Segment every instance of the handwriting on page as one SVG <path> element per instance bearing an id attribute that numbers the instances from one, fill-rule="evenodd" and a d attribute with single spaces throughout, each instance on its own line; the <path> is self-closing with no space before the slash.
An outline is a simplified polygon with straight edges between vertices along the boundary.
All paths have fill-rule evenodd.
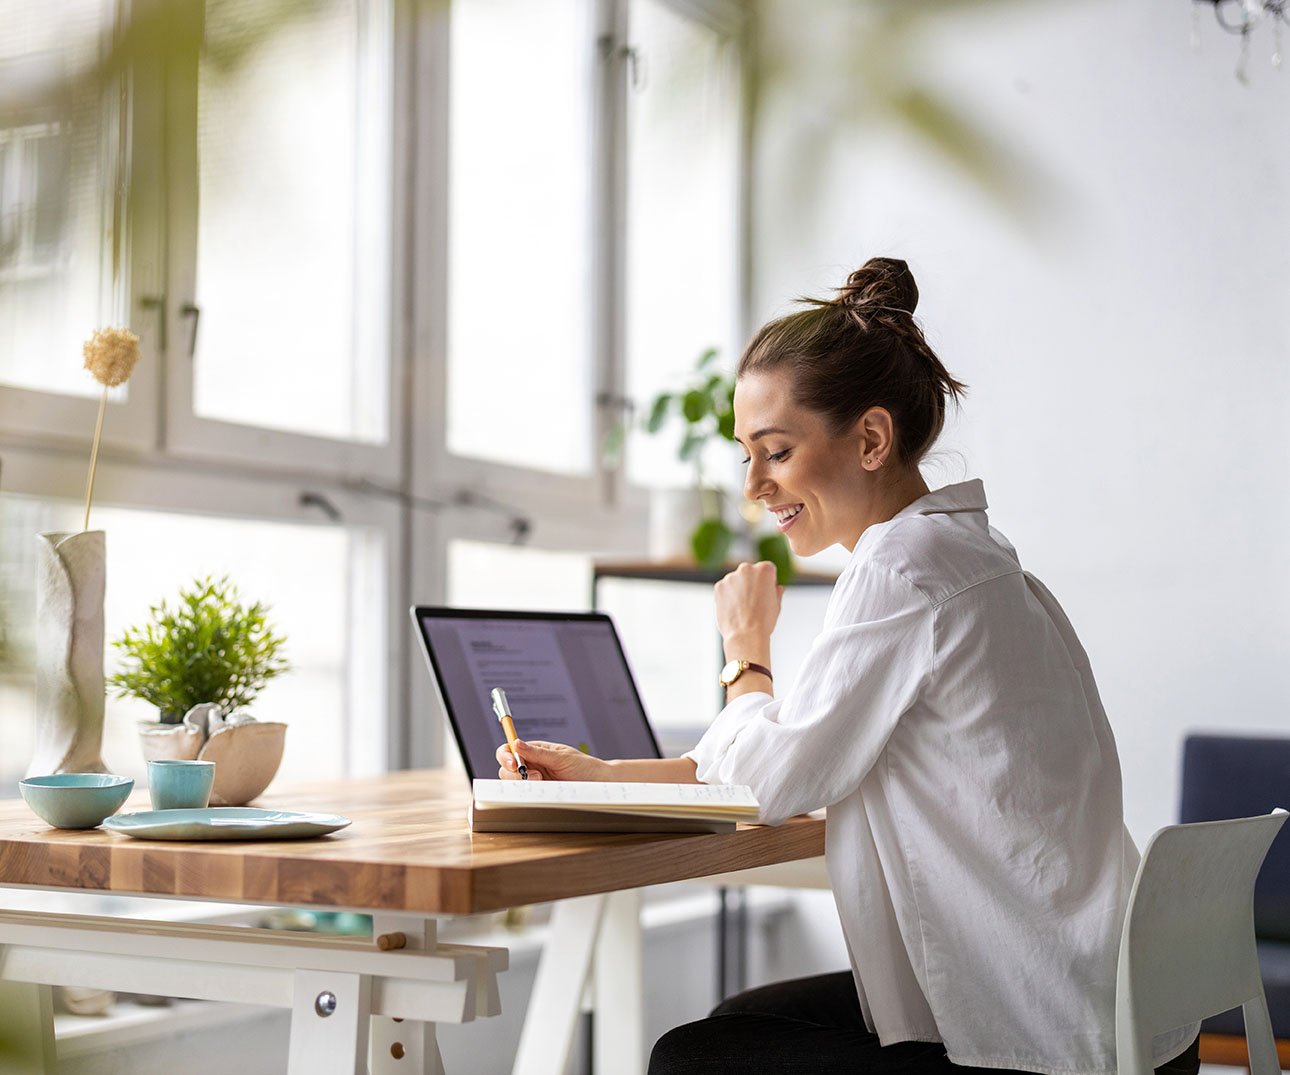
<path id="1" fill-rule="evenodd" d="M 687 805 L 692 806 L 756 806 L 756 800 L 747 786 L 733 785 L 545 781 L 481 780 L 474 780 L 474 796 L 478 802 L 515 804 L 610 805 L 615 804 L 653 806 Z"/>

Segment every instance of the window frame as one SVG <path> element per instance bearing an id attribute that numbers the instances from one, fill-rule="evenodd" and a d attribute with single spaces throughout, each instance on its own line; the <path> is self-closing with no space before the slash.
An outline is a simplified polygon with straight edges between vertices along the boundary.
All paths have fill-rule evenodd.
<path id="1" fill-rule="evenodd" d="M 399 110 L 399 86 L 406 80 L 408 57 L 396 38 L 400 0 L 390 0 L 390 25 L 380 46 L 388 49 L 390 72 L 389 192 L 389 252 L 386 315 L 389 331 L 387 353 L 386 442 L 376 444 L 286 431 L 199 416 L 195 410 L 192 342 L 198 329 L 188 313 L 199 298 L 196 283 L 199 206 L 198 103 L 200 34 L 191 47 L 168 58 L 164 77 L 167 103 L 164 134 L 168 214 L 167 273 L 164 318 L 172 330 L 166 333 L 163 363 L 168 375 L 165 396 L 167 449 L 180 456 L 255 464 L 266 460 L 287 469 L 350 475 L 386 483 L 400 479 L 404 412 L 398 405 L 398 342 L 393 331 L 398 302 L 397 267 L 403 262 L 395 187 L 403 173 L 409 130 L 409 113 Z"/>

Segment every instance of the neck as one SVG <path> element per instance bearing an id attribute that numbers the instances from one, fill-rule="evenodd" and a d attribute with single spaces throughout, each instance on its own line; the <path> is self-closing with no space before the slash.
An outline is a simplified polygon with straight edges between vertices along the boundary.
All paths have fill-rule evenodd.
<path id="1" fill-rule="evenodd" d="M 869 526 L 888 521 L 915 501 L 929 493 L 929 488 L 917 467 L 903 467 L 877 472 L 873 497 L 863 519 L 861 527 L 854 540 L 847 545 L 848 551 L 853 551 L 860 538 Z"/>

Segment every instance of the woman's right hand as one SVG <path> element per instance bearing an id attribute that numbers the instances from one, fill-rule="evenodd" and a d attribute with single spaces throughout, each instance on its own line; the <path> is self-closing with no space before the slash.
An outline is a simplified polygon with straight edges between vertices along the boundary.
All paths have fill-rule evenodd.
<path id="1" fill-rule="evenodd" d="M 578 781 L 611 780 L 609 766 L 604 760 L 588 755 L 571 746 L 549 742 L 516 740 L 516 747 L 531 779 Z M 498 778 L 506 780 L 520 780 L 514 755 L 508 743 L 497 748 L 496 755 L 499 766 Z"/>

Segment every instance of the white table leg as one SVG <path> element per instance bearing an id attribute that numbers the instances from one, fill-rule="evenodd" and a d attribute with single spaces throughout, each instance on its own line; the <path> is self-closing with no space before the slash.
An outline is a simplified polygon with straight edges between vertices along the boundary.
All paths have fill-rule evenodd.
<path id="1" fill-rule="evenodd" d="M 579 1013 L 580 1003 L 608 896 L 599 894 L 557 902 L 553 907 L 548 938 L 540 960 L 521 1035 L 513 1075 L 560 1075 L 566 1070 Z M 607 1067 L 606 1072 L 619 1070 Z"/>
<path id="2" fill-rule="evenodd" d="M 373 1016 L 371 1022 L 370 1075 L 443 1075 L 444 1071 L 437 1043 L 434 1023 Z M 435 949 L 437 937 L 435 920 L 408 916 L 375 914 L 373 918 L 373 938 L 400 932 L 405 940 L 405 949 L 426 951 Z"/>
<path id="3" fill-rule="evenodd" d="M 634 1075 L 643 1071 L 645 1061 L 642 938 L 640 923 L 641 894 L 639 889 L 614 892 L 610 895 L 595 954 L 594 971 L 595 1012 L 594 1035 L 594 1070 L 599 1073 Z"/>
<path id="4" fill-rule="evenodd" d="M 52 988 L 47 985 L 34 985 L 0 980 L 0 1075 L 56 1075 L 56 1056 L 53 1023 Z M 4 959 L 4 949 L 0 946 L 0 965 Z"/>
<path id="5" fill-rule="evenodd" d="M 295 974 L 287 1075 L 367 1075 L 367 1063 L 371 1008 L 371 978 L 366 975 L 334 971 L 301 970 Z"/>

